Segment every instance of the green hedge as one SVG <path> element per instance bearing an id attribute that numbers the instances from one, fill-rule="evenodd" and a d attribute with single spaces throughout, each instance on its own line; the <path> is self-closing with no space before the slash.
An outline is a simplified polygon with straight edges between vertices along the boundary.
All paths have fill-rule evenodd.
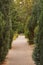
<path id="1" fill-rule="evenodd" d="M 8 52 L 9 48 L 10 36 L 10 29 L 7 21 L 4 20 L 4 16 L 0 11 L 0 63 L 5 59 L 6 55 Z"/>

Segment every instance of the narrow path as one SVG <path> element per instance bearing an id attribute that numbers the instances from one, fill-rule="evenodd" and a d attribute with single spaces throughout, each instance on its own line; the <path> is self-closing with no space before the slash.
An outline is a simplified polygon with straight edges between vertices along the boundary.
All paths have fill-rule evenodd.
<path id="1" fill-rule="evenodd" d="M 7 57 L 7 61 L 6 64 L 3 65 L 35 65 L 33 60 L 32 57 L 33 47 L 28 45 L 27 40 L 26 38 L 25 40 L 25 36 L 19 36 L 17 39 L 12 42 L 12 48 L 9 52 Z"/>

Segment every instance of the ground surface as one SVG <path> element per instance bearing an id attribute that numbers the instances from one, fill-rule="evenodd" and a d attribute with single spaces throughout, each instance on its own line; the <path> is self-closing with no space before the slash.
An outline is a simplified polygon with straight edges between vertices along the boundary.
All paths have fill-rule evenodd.
<path id="1" fill-rule="evenodd" d="M 18 38 L 12 42 L 12 48 L 9 52 L 7 56 L 6 64 L 5 62 L 4 65 L 35 65 L 33 59 L 32 58 L 33 46 L 28 45 L 27 40 L 26 38 L 25 40 L 25 36 L 20 36 L 22 35 L 18 36 Z"/>

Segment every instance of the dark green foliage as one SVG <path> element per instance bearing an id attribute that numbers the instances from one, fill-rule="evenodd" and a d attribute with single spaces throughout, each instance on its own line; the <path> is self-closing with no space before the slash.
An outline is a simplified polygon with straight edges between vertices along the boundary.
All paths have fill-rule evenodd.
<path id="1" fill-rule="evenodd" d="M 10 14 L 9 16 L 10 12 L 9 14 L 10 10 L 9 8 L 10 6 L 11 0 L 4 0 L 6 1 L 3 0 L 1 1 L 0 2 L 0 63 L 4 60 L 7 54 L 9 49 L 10 37 L 11 25 L 10 18 Z"/>
<path id="2" fill-rule="evenodd" d="M 40 65 L 40 50 L 39 39 L 38 41 L 39 37 L 39 25 L 37 25 L 37 29 L 35 33 L 35 37 L 34 41 L 36 42 L 34 42 L 36 46 L 33 53 L 33 58 L 35 62 L 36 65 Z"/>
<path id="3" fill-rule="evenodd" d="M 32 11 L 30 16 L 31 16 L 28 22 L 27 27 L 29 31 L 29 33 L 27 35 L 29 39 L 29 43 L 31 44 L 34 43 L 34 37 L 35 37 L 34 33 L 35 27 L 36 29 L 38 19 L 39 19 L 41 9 L 40 11 L 40 7 L 39 3 L 40 5 L 40 0 L 39 1 L 35 0 L 36 1 L 33 0 L 34 4 L 33 3 Z"/>
<path id="4" fill-rule="evenodd" d="M 33 56 L 33 57 L 35 61 L 36 65 L 43 65 L 43 10 L 41 8 L 41 10 L 39 18 L 39 25 L 38 23 L 39 27 L 38 30 L 39 30 L 37 35 L 36 44 L 37 42 L 36 47 L 34 51 Z M 42 8 L 42 6 L 40 7 Z M 42 4 L 41 3 L 41 5 L 42 5 Z"/>
<path id="5" fill-rule="evenodd" d="M 39 42 L 38 42 L 40 46 L 40 65 L 43 65 L 43 11 L 42 9 L 39 21 L 39 33 L 40 31 L 39 36 L 39 40 L 38 38 Z"/>
<path id="6" fill-rule="evenodd" d="M 40 51 L 39 44 L 37 44 L 34 50 L 33 57 L 36 65 L 40 65 Z"/>
<path id="7" fill-rule="evenodd" d="M 43 65 L 43 12 L 42 10 L 39 18 L 39 29 L 36 41 L 37 45 L 36 43 L 36 47 L 33 54 L 33 57 L 35 61 L 36 65 Z"/>
<path id="8" fill-rule="evenodd" d="M 19 23 L 18 28 L 18 34 L 24 33 L 24 24 L 23 23 Z"/>
<path id="9" fill-rule="evenodd" d="M 10 38 L 9 45 L 9 49 L 11 49 L 11 44 L 13 36 L 12 24 L 11 18 L 9 14 L 9 18 L 8 23 L 10 24 L 7 25 L 9 30 L 9 36 L 10 34 L 9 40 Z"/>
<path id="10" fill-rule="evenodd" d="M 14 1 L 10 0 L 0 0 L 0 63 L 4 60 L 8 52 L 9 48 L 11 48 L 12 43 L 11 45 L 11 43 L 13 38 L 14 33 L 16 32 L 20 34 L 20 33 L 24 33 L 24 31 L 26 36 L 29 40 L 30 45 L 31 44 L 35 43 L 34 42 L 35 39 L 36 46 L 33 53 L 33 57 L 36 64 L 37 65 L 41 65 L 39 64 L 43 65 L 43 6 L 42 8 L 43 4 L 43 0 L 33 0 L 32 5 L 31 3 L 31 7 L 29 2 L 28 1 L 28 0 L 27 1 L 25 0 L 25 3 L 22 1 L 23 2 L 21 6 L 19 2 L 21 1 L 16 2 L 18 3 L 14 3 Z M 38 29 L 35 31 L 35 30 L 37 27 Z M 41 58 L 41 62 L 40 60 Z"/>
<path id="11" fill-rule="evenodd" d="M 9 27 L 6 27 L 9 25 L 7 25 L 5 20 L 4 19 L 3 20 L 4 16 L 0 11 L 0 62 L 2 62 L 4 60 L 9 48 L 10 36 L 10 32 Z"/>

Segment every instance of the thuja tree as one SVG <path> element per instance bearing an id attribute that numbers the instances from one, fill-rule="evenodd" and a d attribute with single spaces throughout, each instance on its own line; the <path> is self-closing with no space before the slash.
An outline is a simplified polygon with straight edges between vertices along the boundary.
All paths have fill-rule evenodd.
<path id="1" fill-rule="evenodd" d="M 9 7 L 9 22 L 10 28 L 9 26 L 10 30 L 10 37 L 9 48 L 10 50 L 12 47 L 12 43 L 14 31 L 12 27 L 13 27 L 14 24 L 12 24 L 12 20 L 14 12 L 13 14 L 11 13 L 15 11 L 13 11 L 14 9 L 14 0 L 10 0 Z"/>
<path id="2" fill-rule="evenodd" d="M 40 9 L 39 2 L 41 2 L 36 0 L 35 2 L 33 1 L 34 2 L 32 10 L 31 17 L 28 23 L 28 28 L 29 32 L 28 36 L 29 40 L 29 43 L 32 44 L 34 43 L 34 35 L 35 37 L 34 32 L 36 25 L 37 27 L 37 22 L 39 18 L 40 13 Z"/>
<path id="3" fill-rule="evenodd" d="M 43 12 L 42 10 L 39 20 L 39 28 L 37 29 L 39 29 L 37 37 L 36 42 L 37 43 L 33 54 L 33 57 L 35 61 L 36 65 L 43 65 Z"/>
<path id="4" fill-rule="evenodd" d="M 39 33 L 40 31 L 39 36 L 39 40 L 38 38 L 39 41 L 40 46 L 39 44 L 40 48 L 39 46 L 40 49 L 40 65 L 43 65 L 43 10 L 41 13 L 39 25 L 40 26 Z"/>
<path id="5" fill-rule="evenodd" d="M 10 15 L 9 14 L 10 10 L 9 5 L 10 7 L 11 0 L 0 0 L 0 63 L 4 60 L 8 52 L 9 48 L 10 38 L 10 34 L 11 26 L 10 23 L 11 25 L 10 19 Z"/>
<path id="6" fill-rule="evenodd" d="M 35 40 L 34 38 L 35 42 L 34 41 L 35 45 L 35 48 L 33 54 L 33 58 L 35 62 L 36 65 L 40 65 L 40 53 L 39 42 L 38 44 L 39 40 L 38 41 L 39 37 L 39 23 L 36 28 L 37 33 L 36 31 L 35 34 Z"/>
<path id="7" fill-rule="evenodd" d="M 36 46 L 33 54 L 33 57 L 35 61 L 36 65 L 43 65 L 43 50 L 42 52 L 43 48 L 43 10 L 42 6 L 43 4 L 43 0 L 40 0 L 40 8 L 41 6 L 40 11 L 41 9 L 39 19 L 38 18 L 39 23 L 38 25 L 39 25 L 38 31 L 39 29 L 37 36 L 36 42 Z"/>

